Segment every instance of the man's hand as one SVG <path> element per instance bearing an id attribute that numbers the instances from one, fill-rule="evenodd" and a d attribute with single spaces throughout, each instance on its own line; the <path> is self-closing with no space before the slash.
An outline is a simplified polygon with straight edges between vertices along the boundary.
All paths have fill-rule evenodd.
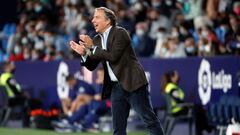
<path id="1" fill-rule="evenodd" d="M 80 40 L 82 41 L 84 46 L 89 49 L 92 48 L 93 44 L 93 40 L 87 35 L 82 35 L 84 34 L 80 35 L 79 36 Z"/>
<path id="2" fill-rule="evenodd" d="M 86 53 L 86 49 L 84 45 L 83 44 L 85 43 L 80 42 L 80 44 L 75 43 L 77 42 L 71 41 L 70 42 L 70 47 L 76 52 L 82 56 L 84 56 Z"/>

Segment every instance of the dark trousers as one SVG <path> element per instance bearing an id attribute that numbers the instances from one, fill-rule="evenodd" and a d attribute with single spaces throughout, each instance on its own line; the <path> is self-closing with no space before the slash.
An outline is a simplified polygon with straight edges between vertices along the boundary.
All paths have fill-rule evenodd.
<path id="1" fill-rule="evenodd" d="M 21 116 L 23 127 L 29 127 L 29 117 L 30 119 L 29 113 L 30 109 L 29 111 L 28 102 L 29 102 L 27 98 L 25 96 L 19 95 L 20 96 L 16 96 L 13 98 L 9 98 L 8 104 L 12 109 L 16 107 L 20 108 L 21 111 L 19 111 L 21 112 L 17 115 Z M 25 113 L 20 113 L 23 112 Z"/>
<path id="2" fill-rule="evenodd" d="M 149 96 L 148 87 L 147 85 L 142 87 L 135 91 L 130 93 L 123 89 L 120 84 L 116 83 L 113 86 L 113 87 L 111 95 L 112 107 L 113 125 L 114 135 L 126 135 L 127 117 L 128 119 L 129 113 L 130 107 L 131 107 L 135 110 L 142 120 L 150 133 L 150 135 L 164 135 L 161 125 L 159 120 L 155 114 L 152 107 Z"/>

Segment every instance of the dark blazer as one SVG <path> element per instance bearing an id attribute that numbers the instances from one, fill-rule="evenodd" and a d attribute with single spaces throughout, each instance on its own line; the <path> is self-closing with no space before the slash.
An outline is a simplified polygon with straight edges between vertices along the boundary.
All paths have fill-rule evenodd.
<path id="1" fill-rule="evenodd" d="M 96 47 L 97 45 L 97 47 L 93 55 L 89 56 L 84 63 L 81 63 L 81 65 L 86 67 L 87 68 L 91 71 L 95 69 L 100 62 L 103 64 L 104 70 L 104 82 L 102 94 L 102 99 L 105 99 L 109 97 L 111 93 L 112 88 L 112 84 L 109 76 L 106 64 L 106 61 L 108 61 L 110 66 L 112 69 L 119 82 L 124 89 L 129 92 L 132 92 L 145 85 L 148 84 L 144 71 L 139 61 L 138 61 L 134 51 L 131 45 L 131 41 L 130 37 L 128 33 L 124 28 L 116 26 L 113 26 L 110 31 L 108 36 L 107 43 L 107 50 L 103 50 L 102 47 L 101 42 L 101 38 L 99 34 L 94 37 L 93 42 Z"/>

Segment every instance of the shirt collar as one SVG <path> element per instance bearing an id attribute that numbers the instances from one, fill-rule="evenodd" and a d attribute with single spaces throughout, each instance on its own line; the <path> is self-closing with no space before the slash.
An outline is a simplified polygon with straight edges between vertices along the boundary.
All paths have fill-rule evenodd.
<path id="1" fill-rule="evenodd" d="M 104 37 L 108 37 L 110 31 L 112 27 L 111 25 L 110 27 L 105 30 L 102 34 Z"/>

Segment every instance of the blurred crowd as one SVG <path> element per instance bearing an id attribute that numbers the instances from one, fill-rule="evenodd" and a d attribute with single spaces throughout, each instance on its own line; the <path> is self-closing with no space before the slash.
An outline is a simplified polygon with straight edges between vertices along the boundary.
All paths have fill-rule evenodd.
<path id="1" fill-rule="evenodd" d="M 1 45 L 0 50 L 0 61 L 17 61 L 28 60 L 32 61 L 39 60 L 47 61 L 67 59 L 72 59 L 80 57 L 69 48 L 69 41 L 72 40 L 78 41 L 78 34 L 89 34 L 92 38 L 96 34 L 91 23 L 92 15 L 95 7 L 105 6 L 115 11 L 118 18 L 118 25 L 127 29 L 132 39 L 132 44 L 137 56 L 142 57 L 167 58 L 179 58 L 195 56 L 206 57 L 220 55 L 240 55 L 240 30 L 239 26 L 240 8 L 240 0 L 18 0 L 17 12 L 18 18 L 15 23 L 9 23 L 5 24 L 0 34 Z"/>

